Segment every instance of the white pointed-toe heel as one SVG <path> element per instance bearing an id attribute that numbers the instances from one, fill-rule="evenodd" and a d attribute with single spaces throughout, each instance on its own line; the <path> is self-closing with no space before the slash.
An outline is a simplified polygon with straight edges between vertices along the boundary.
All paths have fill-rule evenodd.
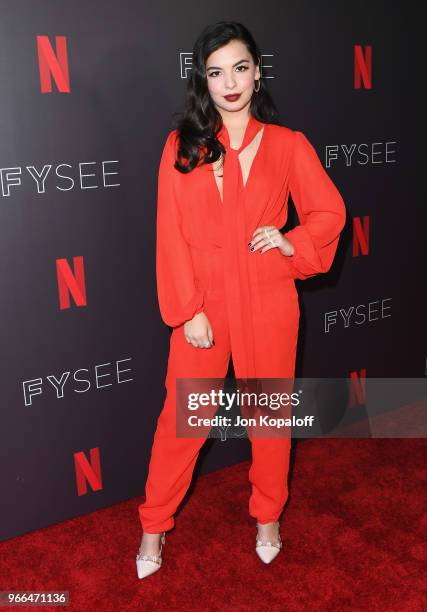
<path id="1" fill-rule="evenodd" d="M 162 550 L 165 543 L 165 532 L 162 531 L 160 541 L 160 549 L 158 555 L 142 555 L 140 551 L 136 556 L 136 562 L 138 578 L 141 579 L 146 577 L 154 573 L 159 570 L 162 564 Z"/>
<path id="2" fill-rule="evenodd" d="M 278 540 L 275 542 L 267 541 L 263 541 L 257 533 L 256 540 L 256 552 L 259 557 L 265 564 L 269 564 L 279 553 L 283 545 L 280 535 L 280 532 L 278 532 Z"/>

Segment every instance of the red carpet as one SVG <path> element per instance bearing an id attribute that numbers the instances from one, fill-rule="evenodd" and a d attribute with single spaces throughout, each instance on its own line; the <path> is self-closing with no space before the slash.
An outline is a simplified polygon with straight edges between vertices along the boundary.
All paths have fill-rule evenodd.
<path id="1" fill-rule="evenodd" d="M 291 495 L 282 518 L 281 532 L 284 548 L 270 566 L 263 565 L 254 552 L 256 523 L 246 514 L 250 487 L 247 478 L 249 461 L 199 478 L 177 516 L 175 529 L 167 533 L 163 567 L 155 574 L 141 581 L 136 577 L 135 558 L 141 535 L 137 512 L 140 497 L 88 515 L 0 543 L 0 590 L 47 590 L 68 589 L 72 604 L 67 608 L 78 611 L 171 610 L 219 610 L 352 611 L 356 610 L 413 612 L 427 609 L 422 597 L 422 585 L 425 581 L 427 516 L 425 512 L 426 488 L 426 441 L 421 439 L 323 440 L 293 441 L 291 477 Z M 58 610 L 62 608 L 47 607 L 43 610 Z"/>

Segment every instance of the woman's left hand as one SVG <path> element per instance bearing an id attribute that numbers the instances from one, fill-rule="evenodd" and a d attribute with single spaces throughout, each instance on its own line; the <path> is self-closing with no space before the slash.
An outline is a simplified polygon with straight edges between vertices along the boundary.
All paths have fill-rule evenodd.
<path id="1" fill-rule="evenodd" d="M 294 248 L 291 242 L 283 236 L 279 229 L 274 226 L 261 226 L 255 230 L 252 236 L 251 241 L 247 247 L 255 253 L 258 249 L 261 254 L 272 248 L 278 248 L 283 255 L 288 256 L 292 256 L 294 253 Z M 265 230 L 267 230 L 269 237 L 267 237 Z"/>

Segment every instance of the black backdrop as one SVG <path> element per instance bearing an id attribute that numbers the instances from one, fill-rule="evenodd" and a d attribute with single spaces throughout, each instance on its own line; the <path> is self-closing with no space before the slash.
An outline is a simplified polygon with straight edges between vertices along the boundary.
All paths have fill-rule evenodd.
<path id="1" fill-rule="evenodd" d="M 182 108 L 193 42 L 205 24 L 224 19 L 241 21 L 252 31 L 262 51 L 263 72 L 279 110 L 282 124 L 306 133 L 347 203 L 348 220 L 332 270 L 326 277 L 296 282 L 300 295 L 301 321 L 297 375 L 346 377 L 353 373 L 379 377 L 425 376 L 425 265 L 424 249 L 426 213 L 422 169 L 424 111 L 418 62 L 423 36 L 415 31 L 420 20 L 409 3 L 371 2 L 246 2 L 218 0 L 214 3 L 122 0 L 62 3 L 15 0 L 0 7 L 0 144 L 1 413 L 1 540 L 143 494 L 154 428 L 164 400 L 169 331 L 160 319 L 155 286 L 155 228 L 157 172 L 162 146 L 172 126 L 172 114 Z M 203 448 L 199 466 L 201 473 L 251 457 L 248 440 L 230 439 L 227 444 L 211 439 Z M 355 47 L 372 53 L 372 86 L 355 87 Z M 354 223 L 369 223 L 368 253 L 355 252 L 356 235 Z M 65 71 L 50 75 L 43 72 L 50 47 L 58 57 L 65 57 Z M 353 307 L 366 315 L 371 303 L 371 321 L 353 313 L 347 326 L 342 315 Z M 336 323 L 326 332 L 325 316 L 336 311 Z M 333 146 L 338 157 L 326 166 L 326 150 Z M 66 288 L 73 273 L 77 279 L 70 294 Z M 356 146 L 350 163 L 343 152 Z"/>

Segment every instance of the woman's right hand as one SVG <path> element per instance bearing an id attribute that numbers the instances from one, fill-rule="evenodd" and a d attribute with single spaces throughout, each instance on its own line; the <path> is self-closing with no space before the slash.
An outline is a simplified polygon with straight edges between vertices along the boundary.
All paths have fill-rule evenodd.
<path id="1" fill-rule="evenodd" d="M 213 334 L 211 325 L 205 313 L 203 311 L 198 313 L 190 320 L 184 323 L 184 334 L 187 341 L 197 348 L 211 348 L 213 343 Z"/>

